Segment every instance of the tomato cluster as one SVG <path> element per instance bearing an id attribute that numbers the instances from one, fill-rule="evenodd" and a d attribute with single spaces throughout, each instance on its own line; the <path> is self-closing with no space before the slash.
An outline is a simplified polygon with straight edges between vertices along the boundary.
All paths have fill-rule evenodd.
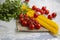
<path id="1" fill-rule="evenodd" d="M 40 15 L 44 15 L 42 14 L 49 15 L 47 16 L 49 20 L 50 19 L 55 18 L 57 14 L 54 12 L 50 15 L 48 14 L 50 13 L 48 9 L 47 10 L 45 6 L 44 5 L 41 9 L 36 7 L 37 6 L 32 6 L 32 10 L 34 10 L 35 11 L 34 16 L 35 17 L 30 17 L 26 14 L 21 13 L 19 16 L 19 21 L 22 26 L 26 26 L 31 30 L 36 29 L 40 29 L 41 27 L 41 25 L 34 19 L 36 18 Z"/>
<path id="2" fill-rule="evenodd" d="M 45 6 L 41 6 L 43 7 L 41 9 L 36 7 L 34 4 L 32 7 L 33 8 L 31 9 L 36 11 L 34 15 L 35 18 L 38 17 L 37 11 L 38 13 L 39 11 L 41 15 L 44 14 L 49 16 L 47 16 L 49 20 L 50 19 L 51 19 L 56 17 L 57 15 L 54 11 L 50 16 L 49 12 L 50 13 L 48 9 L 47 10 Z"/>
<path id="3" fill-rule="evenodd" d="M 48 15 L 48 19 L 51 19 L 56 17 L 58 15 L 54 12 L 50 15 Z"/>
<path id="4" fill-rule="evenodd" d="M 41 25 L 33 18 L 35 17 L 28 17 L 28 15 L 26 14 L 22 14 L 22 12 L 19 16 L 19 21 L 22 26 L 27 26 L 29 30 L 30 29 L 31 30 L 36 29 L 40 29 L 41 27 Z"/>

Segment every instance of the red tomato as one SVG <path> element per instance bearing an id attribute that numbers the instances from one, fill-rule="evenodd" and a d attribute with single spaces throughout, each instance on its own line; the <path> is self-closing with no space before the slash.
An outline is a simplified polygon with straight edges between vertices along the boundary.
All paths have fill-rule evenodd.
<path id="1" fill-rule="evenodd" d="M 25 20 L 29 20 L 29 18 L 27 14 L 24 15 Z"/>
<path id="2" fill-rule="evenodd" d="M 43 5 L 42 10 L 44 10 L 45 12 L 46 9 L 45 5 L 44 7 Z"/>
<path id="3" fill-rule="evenodd" d="M 29 0 L 25 0 L 25 2 L 29 2 Z"/>
<path id="4" fill-rule="evenodd" d="M 33 7 L 32 5 L 32 10 L 36 10 L 37 7 L 34 5 Z"/>
<path id="5" fill-rule="evenodd" d="M 20 20 L 20 24 L 24 19 L 25 18 L 20 18 L 19 22 Z"/>
<path id="6" fill-rule="evenodd" d="M 52 16 L 50 15 L 48 15 L 48 19 L 52 19 Z"/>
<path id="7" fill-rule="evenodd" d="M 26 18 L 28 18 L 28 15 L 26 14 L 23 16 Z"/>
<path id="8" fill-rule="evenodd" d="M 29 18 L 25 18 L 26 21 L 31 20 Z"/>
<path id="9" fill-rule="evenodd" d="M 38 11 L 41 12 L 39 13 L 44 14 L 44 11 L 42 9 Z"/>
<path id="10" fill-rule="evenodd" d="M 41 10 L 38 8 L 36 8 L 36 12 L 39 12 Z"/>
<path id="11" fill-rule="evenodd" d="M 34 16 L 35 18 L 38 17 L 39 13 L 38 15 L 35 11 Z"/>
<path id="12" fill-rule="evenodd" d="M 40 29 L 41 25 L 40 24 L 36 24 L 35 27 L 36 29 Z"/>
<path id="13" fill-rule="evenodd" d="M 22 25 L 24 26 L 27 26 L 27 21 L 22 21 Z"/>
<path id="14" fill-rule="evenodd" d="M 19 18 L 23 18 L 21 17 L 25 16 L 21 13 L 19 16 Z"/>
<path id="15" fill-rule="evenodd" d="M 49 10 L 45 10 L 45 13 L 46 15 L 49 14 Z"/>
<path id="16" fill-rule="evenodd" d="M 32 17 L 30 17 L 30 20 L 34 21 L 35 19 Z"/>
<path id="17" fill-rule="evenodd" d="M 33 21 L 32 20 L 28 20 L 28 23 L 27 21 L 28 26 L 31 24 L 33 24 Z"/>
<path id="18" fill-rule="evenodd" d="M 52 14 L 53 19 L 54 18 L 58 15 L 54 12 Z"/>
<path id="19" fill-rule="evenodd" d="M 34 22 L 33 20 L 34 24 L 38 24 L 38 23 L 35 19 Z"/>
<path id="20" fill-rule="evenodd" d="M 30 30 L 33 30 L 34 28 L 34 24 L 30 24 L 29 27 Z"/>

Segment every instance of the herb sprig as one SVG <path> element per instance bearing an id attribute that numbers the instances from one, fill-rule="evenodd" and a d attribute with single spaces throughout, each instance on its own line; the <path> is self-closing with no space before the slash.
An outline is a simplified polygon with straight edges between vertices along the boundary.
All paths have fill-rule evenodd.
<path id="1" fill-rule="evenodd" d="M 16 19 L 20 13 L 21 11 L 20 12 L 21 6 L 21 0 L 12 0 L 14 1 L 10 0 L 6 0 L 3 4 L 0 4 L 0 20 L 6 21 L 10 21 L 12 18 Z"/>

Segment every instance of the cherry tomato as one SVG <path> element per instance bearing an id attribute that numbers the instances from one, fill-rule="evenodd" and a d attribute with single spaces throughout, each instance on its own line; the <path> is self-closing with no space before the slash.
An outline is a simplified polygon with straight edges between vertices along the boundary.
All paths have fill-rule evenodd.
<path id="1" fill-rule="evenodd" d="M 45 13 L 46 15 L 49 14 L 49 10 L 45 10 Z"/>
<path id="2" fill-rule="evenodd" d="M 30 30 L 33 30 L 34 28 L 34 24 L 30 24 L 29 27 Z"/>
<path id="3" fill-rule="evenodd" d="M 20 20 L 20 24 L 24 19 L 25 18 L 20 18 L 19 22 Z"/>
<path id="4" fill-rule="evenodd" d="M 35 20 L 34 17 L 30 17 L 30 20 L 34 21 Z"/>
<path id="5" fill-rule="evenodd" d="M 32 5 L 32 10 L 36 10 L 37 7 L 34 5 L 33 7 Z"/>
<path id="6" fill-rule="evenodd" d="M 39 12 L 41 10 L 38 8 L 36 8 L 36 12 Z"/>
<path id="7" fill-rule="evenodd" d="M 54 12 L 52 14 L 53 19 L 54 18 L 58 15 Z"/>
<path id="8" fill-rule="evenodd" d="M 38 11 L 41 12 L 39 13 L 44 14 L 44 11 L 42 9 Z"/>
<path id="9" fill-rule="evenodd" d="M 30 24 L 33 24 L 33 21 L 29 20 L 28 21 L 27 23 L 29 27 Z"/>
<path id="10" fill-rule="evenodd" d="M 52 19 L 52 16 L 50 15 L 48 15 L 48 19 Z"/>
<path id="11" fill-rule="evenodd" d="M 26 21 L 31 20 L 29 18 L 25 18 Z"/>
<path id="12" fill-rule="evenodd" d="M 35 24 L 37 24 L 39 23 L 35 20 L 34 19 Z"/>
<path id="13" fill-rule="evenodd" d="M 35 27 L 36 29 L 40 29 L 41 25 L 40 24 L 36 24 Z"/>
<path id="14" fill-rule="evenodd" d="M 27 26 L 27 21 L 22 21 L 22 25 L 24 26 Z"/>
<path id="15" fill-rule="evenodd" d="M 29 2 L 29 0 L 25 0 L 25 2 Z"/>
<path id="16" fill-rule="evenodd" d="M 43 5 L 42 10 L 44 10 L 45 12 L 46 9 L 45 5 L 44 7 Z"/>
<path id="17" fill-rule="evenodd" d="M 26 18 L 28 18 L 28 15 L 26 14 L 23 16 Z"/>
<path id="18" fill-rule="evenodd" d="M 19 18 L 23 18 L 21 17 L 25 16 L 21 13 L 19 16 Z"/>
<path id="19" fill-rule="evenodd" d="M 38 17 L 39 13 L 38 15 L 35 11 L 34 16 L 35 18 Z"/>

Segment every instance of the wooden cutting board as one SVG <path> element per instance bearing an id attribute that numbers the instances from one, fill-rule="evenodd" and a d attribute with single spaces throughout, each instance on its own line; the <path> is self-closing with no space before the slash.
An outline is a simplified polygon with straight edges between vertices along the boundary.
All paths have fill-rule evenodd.
<path id="1" fill-rule="evenodd" d="M 26 27 L 22 26 L 19 22 L 19 20 L 16 20 L 16 26 L 18 31 L 30 32 L 48 32 L 48 30 L 42 27 L 38 30 L 37 29 L 31 30 L 30 30 Z"/>

